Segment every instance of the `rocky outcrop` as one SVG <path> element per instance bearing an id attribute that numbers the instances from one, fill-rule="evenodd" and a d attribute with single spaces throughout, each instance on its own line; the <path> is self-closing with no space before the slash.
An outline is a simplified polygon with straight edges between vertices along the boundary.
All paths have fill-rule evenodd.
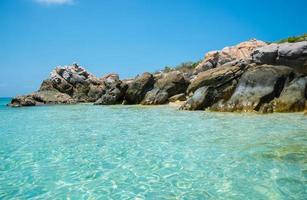
<path id="1" fill-rule="evenodd" d="M 105 89 L 105 83 L 103 79 L 97 78 L 88 72 L 83 68 L 76 64 L 62 67 L 61 66 L 57 67 L 50 73 L 50 77 L 42 82 L 38 92 L 28 95 L 23 96 L 19 96 L 12 100 L 11 106 L 23 106 L 25 105 L 30 106 L 46 104 L 68 104 L 80 102 L 94 102 L 101 97 Z"/>
<path id="2" fill-rule="evenodd" d="M 134 80 L 133 79 L 129 85 L 125 95 L 125 100 L 127 104 L 138 104 L 142 101 L 144 97 L 147 92 L 153 89 L 154 82 L 155 82 L 154 78 L 152 74 L 146 72 L 140 76 L 136 77 Z"/>
<path id="3" fill-rule="evenodd" d="M 172 102 L 180 103 L 180 109 L 189 110 L 205 110 L 235 112 L 258 112 L 262 113 L 277 112 L 294 112 L 307 110 L 306 104 L 307 94 L 307 41 L 295 43 L 269 44 L 256 40 L 251 40 L 232 47 L 227 47 L 219 51 L 209 52 L 193 72 L 193 67 L 186 67 L 179 70 L 174 69 L 153 74 L 147 72 L 132 79 L 120 80 L 118 74 L 109 74 L 99 79 L 77 64 L 55 68 L 51 73 L 49 78 L 43 81 L 38 91 L 28 95 L 15 97 L 10 105 L 15 107 L 22 106 L 31 106 L 49 104 L 70 104 L 84 102 L 91 102 L 97 105 L 130 104 L 156 105 Z"/>
<path id="4" fill-rule="evenodd" d="M 214 51 L 208 52 L 205 56 L 204 60 L 195 68 L 195 74 L 199 73 L 199 72 L 203 71 L 223 65 L 226 63 L 236 60 L 240 60 L 242 59 L 244 60 L 250 58 L 250 54 L 256 49 L 267 45 L 268 44 L 264 42 L 259 40 L 253 39 L 250 40 L 245 42 L 243 42 L 235 46 L 227 47 L 226 47 L 219 51 Z"/>
<path id="5" fill-rule="evenodd" d="M 49 90 L 51 91 L 44 90 L 46 91 L 41 91 L 37 92 L 27 95 L 22 96 L 18 96 L 12 99 L 10 106 L 14 107 L 27 106 L 34 106 L 48 104 L 73 104 L 77 102 L 68 95 L 54 90 Z"/>
<path id="6" fill-rule="evenodd" d="M 293 68 L 297 71 L 304 74 L 307 74 L 307 41 L 304 41 L 295 43 L 271 44 L 257 49 L 252 53 L 252 59 L 254 63 L 260 64 L 281 65 L 288 66 Z"/>
<path id="7" fill-rule="evenodd" d="M 188 83 L 185 79 L 182 73 L 178 71 L 171 71 L 173 72 L 165 73 L 158 77 L 154 85 L 154 88 L 146 94 L 144 100 L 140 104 L 149 105 L 163 104 L 167 103 L 169 98 L 177 94 L 183 93 L 187 90 Z"/>

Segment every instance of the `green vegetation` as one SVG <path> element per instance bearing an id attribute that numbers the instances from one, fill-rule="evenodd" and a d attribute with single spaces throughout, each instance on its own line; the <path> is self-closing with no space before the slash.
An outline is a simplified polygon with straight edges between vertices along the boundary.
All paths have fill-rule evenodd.
<path id="1" fill-rule="evenodd" d="M 292 43 L 303 41 L 307 41 L 307 33 L 304 34 L 299 36 L 295 36 L 289 37 L 285 39 L 283 39 L 277 42 L 278 43 L 283 43 L 287 42 Z"/>
<path id="2" fill-rule="evenodd" d="M 174 67 L 170 66 L 164 66 L 166 67 L 162 70 L 161 70 L 162 72 L 179 71 L 184 73 L 191 72 L 201 61 L 202 60 L 195 62 L 190 61 L 188 62 L 184 62 Z"/>

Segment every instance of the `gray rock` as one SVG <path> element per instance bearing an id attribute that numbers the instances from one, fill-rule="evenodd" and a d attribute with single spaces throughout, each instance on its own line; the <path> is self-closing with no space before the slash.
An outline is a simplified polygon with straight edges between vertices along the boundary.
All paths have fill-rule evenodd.
<path id="1" fill-rule="evenodd" d="M 238 78 L 243 74 L 244 70 L 247 65 L 245 61 L 237 61 L 235 62 L 231 62 L 224 65 L 220 67 L 212 69 L 199 73 L 191 82 L 187 90 L 187 93 L 190 94 L 192 93 L 199 88 L 204 86 L 208 86 L 217 87 L 220 85 L 222 85 L 232 81 L 233 79 L 237 79 Z"/>
<path id="2" fill-rule="evenodd" d="M 282 65 L 291 67 L 300 73 L 307 74 L 307 41 L 301 41 L 303 42 L 291 43 L 273 44 L 256 49 L 252 54 L 252 61 L 258 64 Z"/>
<path id="3" fill-rule="evenodd" d="M 249 68 L 241 77 L 235 91 L 229 100 L 219 107 L 219 111 L 261 111 L 262 106 L 267 106 L 266 104 L 271 102 L 274 98 L 278 97 L 282 91 L 287 80 L 293 78 L 294 74 L 293 69 L 285 66 L 280 66 L 262 65 Z"/>
<path id="4" fill-rule="evenodd" d="M 97 105 L 110 105 L 115 104 L 122 103 L 125 93 L 127 89 L 128 85 L 119 80 L 119 77 L 112 74 L 113 75 L 108 75 L 104 78 L 105 82 L 105 88 L 101 96 L 94 104 Z"/>
<path id="5" fill-rule="evenodd" d="M 169 98 L 169 101 L 172 102 L 181 101 L 185 101 L 186 99 L 186 97 L 184 93 L 180 93 L 180 94 L 175 95 Z"/>
<path id="6" fill-rule="evenodd" d="M 169 97 L 177 94 L 185 92 L 185 91 L 187 87 L 187 83 L 182 73 L 178 71 L 174 71 L 164 74 L 163 75 L 160 79 L 159 78 L 155 84 L 155 87 L 166 92 L 167 92 Z"/>
<path id="7" fill-rule="evenodd" d="M 168 102 L 168 96 L 169 96 L 167 92 L 158 88 L 154 88 L 154 89 L 146 93 L 144 100 L 141 103 L 141 104 L 146 105 L 155 105 L 164 104 Z"/>
<path id="8" fill-rule="evenodd" d="M 192 97 L 188 99 L 186 103 L 182 105 L 180 109 L 187 110 L 203 110 L 207 108 L 213 104 L 217 95 L 217 92 L 215 88 L 206 86 L 205 86 L 198 88 L 195 92 Z"/>
<path id="9" fill-rule="evenodd" d="M 254 62 L 258 64 L 269 64 L 273 65 L 276 63 L 276 59 L 278 55 L 278 51 L 279 45 L 273 43 L 273 44 L 268 45 L 255 50 L 251 55 Z"/>
<path id="10" fill-rule="evenodd" d="M 13 107 L 28 106 L 32 106 L 48 104 L 72 104 L 77 102 L 68 95 L 64 93 L 61 93 L 57 91 L 51 90 L 50 91 L 44 90 L 45 91 L 41 91 L 30 94 L 31 95 L 18 96 L 12 99 L 11 103 L 8 105 Z"/>
<path id="11" fill-rule="evenodd" d="M 127 104 L 137 104 L 141 102 L 144 98 L 145 94 L 153 88 L 154 82 L 154 78 L 152 74 L 146 72 L 140 76 L 136 77 L 129 85 L 125 95 L 125 99 Z"/>
<path id="12" fill-rule="evenodd" d="M 178 71 L 172 71 L 167 73 L 161 74 L 160 75 L 156 77 L 156 82 L 154 85 L 154 89 L 148 92 L 147 93 L 144 98 L 141 104 L 149 105 L 160 104 L 164 104 L 168 102 L 168 98 L 177 94 L 184 93 L 188 85 L 188 83 L 185 79 L 182 73 Z"/>
<path id="13" fill-rule="evenodd" d="M 296 112 L 303 111 L 305 107 L 305 102 L 307 98 L 307 77 L 299 77 L 294 79 L 294 80 L 287 84 L 281 93 L 281 95 L 272 102 L 273 106 L 273 111 L 276 112 Z"/>

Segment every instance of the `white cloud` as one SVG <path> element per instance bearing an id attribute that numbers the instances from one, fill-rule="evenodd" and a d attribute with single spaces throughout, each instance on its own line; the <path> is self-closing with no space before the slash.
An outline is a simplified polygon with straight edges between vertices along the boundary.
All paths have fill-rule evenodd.
<path id="1" fill-rule="evenodd" d="M 58 4 L 56 5 L 72 4 L 74 3 L 74 0 L 34 0 L 37 2 L 41 4 L 50 5 L 54 5 Z"/>

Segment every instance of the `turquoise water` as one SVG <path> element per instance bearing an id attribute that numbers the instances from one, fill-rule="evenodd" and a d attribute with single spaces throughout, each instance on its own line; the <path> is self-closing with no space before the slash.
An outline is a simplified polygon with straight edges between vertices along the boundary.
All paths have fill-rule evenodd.
<path id="1" fill-rule="evenodd" d="M 5 106 L 9 99 L 0 99 L 0 199 L 168 199 L 307 199 L 307 117 L 301 113 L 291 114 L 272 114 L 268 115 L 221 113 L 178 111 L 175 107 L 161 106 L 150 107 L 134 106 L 103 106 L 79 105 L 9 108 Z"/>

